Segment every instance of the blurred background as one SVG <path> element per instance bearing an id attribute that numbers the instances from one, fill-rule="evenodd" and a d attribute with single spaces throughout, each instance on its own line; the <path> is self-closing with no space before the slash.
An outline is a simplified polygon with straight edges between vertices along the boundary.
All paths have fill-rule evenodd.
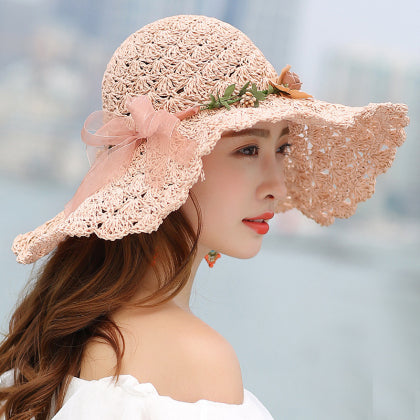
<path id="1" fill-rule="evenodd" d="M 110 0 L 2 0 L 0 7 L 0 125 L 1 247 L 0 311 L 1 331 L 6 332 L 9 318 L 20 291 L 27 281 L 32 267 L 18 264 L 10 249 L 14 236 L 34 229 L 57 214 L 72 196 L 89 167 L 79 133 L 86 116 L 101 107 L 100 91 L 102 75 L 113 52 L 127 36 L 144 25 L 160 18 L 177 14 L 205 14 L 233 24 L 249 36 L 279 72 L 288 63 L 303 82 L 303 90 L 322 100 L 360 106 L 373 102 L 402 102 L 408 104 L 410 120 L 405 144 L 399 149 L 393 167 L 377 179 L 375 197 L 359 205 L 357 213 L 349 220 L 339 220 L 327 229 L 293 211 L 275 217 L 258 256 L 248 261 L 222 256 L 211 270 L 204 261 L 200 267 L 191 301 L 193 311 L 227 338 L 235 348 L 242 366 L 244 385 L 264 403 L 275 419 L 309 420 L 420 419 L 420 334 L 419 329 L 420 303 L 420 95 L 420 2 L 413 0 L 388 1 L 280 0 L 180 0 L 176 1 Z"/>

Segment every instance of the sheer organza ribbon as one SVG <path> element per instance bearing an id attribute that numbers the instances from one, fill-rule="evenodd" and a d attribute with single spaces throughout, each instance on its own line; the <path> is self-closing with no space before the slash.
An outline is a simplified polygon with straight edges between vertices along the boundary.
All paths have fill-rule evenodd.
<path id="1" fill-rule="evenodd" d="M 181 120 L 196 114 L 200 109 L 199 105 L 178 113 L 172 114 L 165 110 L 155 111 L 149 97 L 145 95 L 135 97 L 129 97 L 126 102 L 126 107 L 131 116 L 117 116 L 112 113 L 101 111 L 92 112 L 86 120 L 81 133 L 82 141 L 87 144 L 88 152 L 96 151 L 95 158 L 90 160 L 91 166 L 72 199 L 67 203 L 64 209 L 65 217 L 70 214 L 87 198 L 112 181 L 123 175 L 127 170 L 133 158 L 134 152 L 140 143 L 146 140 L 146 147 L 144 172 L 146 184 L 153 188 L 161 188 L 164 183 L 169 158 L 181 165 L 187 165 L 194 155 L 197 145 L 195 141 L 188 140 L 178 132 L 177 127 Z"/>

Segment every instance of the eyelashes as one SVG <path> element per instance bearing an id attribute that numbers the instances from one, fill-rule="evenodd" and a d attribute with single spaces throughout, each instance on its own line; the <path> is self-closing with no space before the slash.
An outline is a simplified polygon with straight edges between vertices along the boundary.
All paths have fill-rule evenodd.
<path id="1" fill-rule="evenodd" d="M 253 151 L 258 152 L 260 148 L 260 147 L 256 145 L 252 145 L 239 149 L 237 152 L 242 155 L 246 157 L 255 157 L 258 155 L 255 153 L 245 153 L 242 151 Z M 288 155 L 290 153 L 290 149 L 292 145 L 290 143 L 286 143 L 279 147 L 280 153 L 284 155 Z"/>

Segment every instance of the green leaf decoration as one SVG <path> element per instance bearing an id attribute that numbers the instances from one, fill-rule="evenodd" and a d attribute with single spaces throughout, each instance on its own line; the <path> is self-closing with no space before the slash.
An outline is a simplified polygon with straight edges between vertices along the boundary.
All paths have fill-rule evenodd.
<path id="1" fill-rule="evenodd" d="M 229 85 L 226 89 L 223 95 L 224 100 L 225 99 L 227 99 L 231 96 L 235 89 L 235 84 L 231 84 L 233 85 Z"/>
<path id="2" fill-rule="evenodd" d="M 220 103 L 229 110 L 231 109 L 231 108 L 228 103 L 224 98 L 220 98 Z"/>
<path id="3" fill-rule="evenodd" d="M 232 104 L 237 102 L 241 100 L 240 99 L 239 97 L 235 98 L 232 98 L 227 100 L 228 104 Z"/>
<path id="4" fill-rule="evenodd" d="M 254 103 L 253 107 L 259 107 L 259 102 L 266 99 L 268 95 L 274 94 L 278 95 L 279 94 L 283 96 L 289 95 L 285 92 L 270 84 L 269 84 L 267 89 L 262 90 L 258 90 L 256 83 L 252 83 L 248 80 L 242 87 L 237 95 L 234 94 L 235 84 L 229 85 L 225 90 L 221 98 L 218 94 L 215 96 L 210 93 L 210 103 L 200 104 L 206 109 L 215 109 L 224 107 L 229 110 L 231 109 L 231 105 L 240 101 L 248 91 L 252 96 L 247 97 L 247 102 L 252 99 Z M 288 83 L 282 86 L 289 87 Z M 251 83 L 251 87 L 249 87 Z"/>
<path id="5" fill-rule="evenodd" d="M 248 81 L 240 90 L 238 94 L 238 96 L 243 96 L 245 93 L 250 83 L 250 81 Z"/>
<path id="6" fill-rule="evenodd" d="M 211 109 L 215 109 L 213 108 L 217 107 L 216 98 L 215 99 L 214 95 L 210 94 L 211 102 L 208 104 L 206 104 L 206 108 Z"/>
<path id="7" fill-rule="evenodd" d="M 274 89 L 276 89 L 271 85 L 270 84 L 266 92 L 268 94 L 266 95 L 272 94 L 274 93 Z"/>
<path id="8" fill-rule="evenodd" d="M 259 101 L 265 100 L 266 99 L 266 95 L 261 91 L 257 91 L 254 95 L 255 98 Z"/>

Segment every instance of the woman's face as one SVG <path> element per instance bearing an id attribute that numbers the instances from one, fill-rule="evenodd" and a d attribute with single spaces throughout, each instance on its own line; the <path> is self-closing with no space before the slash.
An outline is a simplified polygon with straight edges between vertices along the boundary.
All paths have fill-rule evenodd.
<path id="1" fill-rule="evenodd" d="M 224 132 L 211 154 L 202 157 L 205 181 L 199 180 L 191 189 L 198 200 L 202 214 L 202 229 L 199 241 L 199 248 L 206 253 L 211 250 L 215 250 L 223 254 L 238 258 L 251 258 L 259 252 L 264 234 L 258 233 L 243 222 L 243 219 L 254 218 L 268 212 L 273 212 L 278 200 L 284 199 L 286 192 L 283 175 L 284 157 L 288 150 L 288 125 L 285 120 L 277 123 L 261 122 L 246 130 L 239 132 Z M 182 208 L 192 225 L 197 229 L 197 215 L 190 197 Z"/>

